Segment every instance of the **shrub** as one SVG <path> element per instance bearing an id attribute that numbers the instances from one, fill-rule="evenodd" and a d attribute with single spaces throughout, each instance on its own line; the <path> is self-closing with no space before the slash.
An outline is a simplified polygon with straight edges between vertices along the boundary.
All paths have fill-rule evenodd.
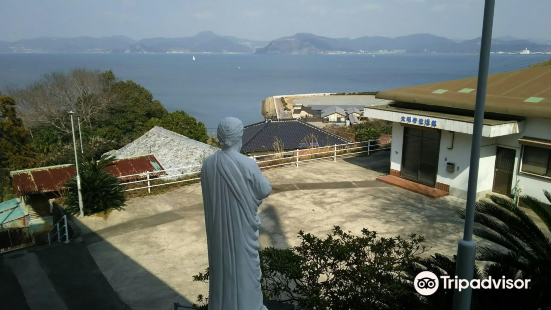
<path id="1" fill-rule="evenodd" d="M 355 141 L 361 141 L 374 140 L 378 139 L 383 134 L 392 134 L 392 123 L 385 121 L 376 120 L 374 121 L 369 121 L 358 124 L 353 125 L 352 128 L 354 131 L 354 135 Z"/>
<path id="2" fill-rule="evenodd" d="M 412 285 L 403 271 L 418 261 L 418 254 L 426 250 L 421 244 L 425 238 L 412 234 L 407 240 L 400 237 L 388 238 L 377 237 L 377 233 L 364 229 L 359 237 L 336 227 L 326 238 L 319 238 L 309 233 L 299 232 L 300 245 L 290 249 L 266 248 L 260 252 L 262 275 L 261 285 L 265 300 L 277 300 L 281 302 L 293 304 L 299 309 L 414 309 L 419 303 L 417 296 L 411 289 Z M 194 281 L 208 281 L 208 270 L 194 277 Z M 199 302 L 204 302 L 204 297 L 200 296 Z"/>
<path id="3" fill-rule="evenodd" d="M 110 156 L 102 156 L 98 161 L 93 157 L 84 158 L 79 164 L 79 170 L 81 181 L 81 186 L 84 214 L 89 215 L 101 212 L 107 212 L 114 209 L 120 210 L 124 206 L 125 198 L 123 190 L 118 179 L 109 172 L 103 169 L 117 164 L 113 163 L 114 157 Z M 68 190 L 66 198 L 67 211 L 75 214 L 79 214 L 79 205 L 76 175 L 66 183 Z"/>

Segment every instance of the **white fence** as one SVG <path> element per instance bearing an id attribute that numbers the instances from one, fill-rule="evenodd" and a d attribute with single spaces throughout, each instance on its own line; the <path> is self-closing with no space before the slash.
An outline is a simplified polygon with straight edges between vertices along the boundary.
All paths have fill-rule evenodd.
<path id="1" fill-rule="evenodd" d="M 369 156 L 373 152 L 390 149 L 391 138 L 383 139 L 332 145 L 306 149 L 300 149 L 252 156 L 261 169 L 272 168 L 288 165 L 295 165 L 298 169 L 299 163 L 325 159 L 332 159 L 336 161 L 338 157 L 353 156 L 365 153 Z M 131 188 L 127 188 L 123 191 L 131 191 L 147 189 L 150 194 L 152 188 L 172 184 L 196 181 L 200 179 L 201 165 L 195 165 L 147 172 L 138 174 L 119 176 L 119 179 L 126 180 L 134 178 L 137 179 L 119 183 L 123 186 L 141 183 L 145 185 Z M 175 170 L 181 173 L 167 175 L 166 172 Z M 165 180 L 168 182 L 158 183 L 161 180 Z M 152 184 L 153 181 L 158 184 Z"/>

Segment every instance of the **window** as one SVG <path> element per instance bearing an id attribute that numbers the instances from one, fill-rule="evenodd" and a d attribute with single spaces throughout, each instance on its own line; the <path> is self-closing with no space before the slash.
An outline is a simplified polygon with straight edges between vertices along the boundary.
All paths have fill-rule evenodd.
<path id="1" fill-rule="evenodd" d="M 521 172 L 524 172 L 551 177 L 550 157 L 551 153 L 551 149 L 539 148 L 539 147 L 524 145 L 524 152 L 522 160 L 522 165 Z"/>

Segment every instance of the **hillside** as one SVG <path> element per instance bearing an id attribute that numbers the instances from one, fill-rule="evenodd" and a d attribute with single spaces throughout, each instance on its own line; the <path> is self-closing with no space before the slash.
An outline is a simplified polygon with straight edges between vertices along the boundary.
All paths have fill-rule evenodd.
<path id="1" fill-rule="evenodd" d="M 55 38 L 45 37 L 34 39 L 28 39 L 11 42 L 0 41 L 0 53 L 11 53 L 15 52 L 24 53 L 158 53 L 185 52 L 190 53 L 194 52 L 201 53 L 250 53 L 254 52 L 256 48 L 264 46 L 265 42 L 254 41 L 227 36 L 218 35 L 212 32 L 202 32 L 190 37 L 170 38 L 164 38 L 160 37 L 156 38 L 145 39 L 138 41 L 122 36 L 117 36 L 97 38 L 86 37 L 66 38 Z"/>
<path id="2" fill-rule="evenodd" d="M 257 49 L 256 54 L 319 54 L 339 52 L 377 52 L 381 50 L 394 51 L 398 50 L 405 53 L 478 53 L 480 49 L 480 38 L 458 42 L 446 38 L 428 34 L 416 34 L 394 38 L 382 37 L 362 37 L 355 39 L 341 38 L 335 39 L 304 33 L 299 33 L 293 36 L 277 39 L 269 43 L 266 47 Z M 533 52 L 551 52 L 551 45 L 542 45 L 526 40 L 505 38 L 503 39 L 494 39 L 492 45 L 492 51 L 513 52 L 519 52 L 527 48 Z"/>
<path id="3" fill-rule="evenodd" d="M 480 48 L 480 38 L 460 41 L 428 34 L 416 34 L 392 38 L 377 36 L 365 36 L 354 39 L 346 38 L 332 38 L 306 33 L 298 33 L 292 36 L 284 37 L 269 42 L 219 35 L 208 30 L 189 37 L 169 38 L 160 37 L 143 39 L 138 41 L 124 36 L 116 36 L 96 38 L 88 37 L 62 38 L 44 37 L 33 39 L 28 39 L 11 42 L 0 41 L 0 53 L 245 53 L 268 54 L 316 54 L 339 53 L 377 53 L 381 51 L 405 53 L 478 53 Z M 519 52 L 527 48 L 532 52 L 551 52 L 551 45 L 533 41 L 504 36 L 495 38 L 492 43 L 492 51 L 513 52 Z"/>

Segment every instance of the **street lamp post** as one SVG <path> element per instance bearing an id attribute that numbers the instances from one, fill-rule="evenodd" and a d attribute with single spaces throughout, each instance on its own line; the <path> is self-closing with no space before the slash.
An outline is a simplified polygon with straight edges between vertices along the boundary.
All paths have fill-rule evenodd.
<path id="1" fill-rule="evenodd" d="M 82 196 L 80 179 L 79 170 L 78 159 L 76 141 L 75 134 L 73 117 L 74 113 L 75 112 L 71 111 L 68 113 L 70 114 L 72 130 L 74 149 L 75 157 L 76 175 L 77 181 L 78 197 L 79 203 L 80 217 L 84 217 Z"/>
<path id="2" fill-rule="evenodd" d="M 81 149 L 81 153 L 84 154 L 83 151 L 83 145 L 81 129 L 80 118 L 81 117 L 77 116 L 78 123 L 79 137 Z"/>
<path id="3" fill-rule="evenodd" d="M 466 208 L 463 239 L 459 241 L 458 246 L 456 268 L 456 274 L 459 279 L 465 279 L 470 282 L 473 277 L 475 262 L 476 243 L 472 239 L 473 233 L 475 206 L 476 199 L 482 135 L 485 105 L 490 53 L 495 0 L 485 0 L 485 4 L 480 56 L 474 121 L 471 151 L 468 185 Z M 470 309 L 472 290 L 470 287 L 459 292 L 457 288 L 454 293 L 453 306 L 453 310 L 466 310 Z"/>

